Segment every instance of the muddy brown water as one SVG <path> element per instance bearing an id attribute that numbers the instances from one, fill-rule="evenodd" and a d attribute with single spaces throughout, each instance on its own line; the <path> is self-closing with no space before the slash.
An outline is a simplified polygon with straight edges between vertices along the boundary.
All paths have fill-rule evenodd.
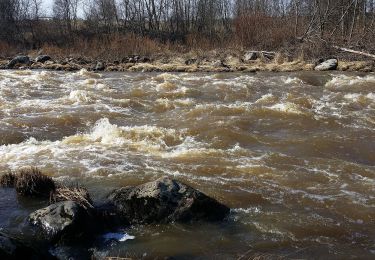
<path id="1" fill-rule="evenodd" d="M 35 165 L 58 181 L 77 182 L 87 186 L 95 199 L 100 200 L 113 188 L 141 183 L 167 175 L 188 183 L 231 207 L 231 214 L 226 222 L 215 224 L 200 223 L 189 225 L 171 224 L 127 227 L 120 231 L 135 235 L 135 239 L 113 244 L 104 249 L 103 255 L 151 258 L 169 256 L 184 259 L 198 258 L 203 259 L 249 259 L 259 256 L 279 256 L 289 258 L 322 258 L 339 259 L 357 257 L 363 259 L 375 259 L 375 74 L 321 73 L 310 72 L 242 74 L 231 73 L 219 74 L 207 73 L 110 73 L 96 74 L 82 70 L 76 73 L 62 73 L 47 71 L 4 71 L 0 72 L 0 173 Z M 10 189 L 1 189 L 0 210 L 0 230 L 17 233 L 20 225 L 30 211 L 41 206 L 35 202 L 20 201 Z"/>

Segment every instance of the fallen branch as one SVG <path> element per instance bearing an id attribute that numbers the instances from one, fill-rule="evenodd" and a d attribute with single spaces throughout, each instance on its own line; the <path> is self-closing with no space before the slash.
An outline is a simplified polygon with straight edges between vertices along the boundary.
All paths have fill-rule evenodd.
<path id="1" fill-rule="evenodd" d="M 340 47 L 336 46 L 333 46 L 334 48 L 339 50 L 342 51 L 356 54 L 365 56 L 370 57 L 374 59 L 375 59 L 375 55 L 373 54 L 368 53 L 354 50 Z"/>

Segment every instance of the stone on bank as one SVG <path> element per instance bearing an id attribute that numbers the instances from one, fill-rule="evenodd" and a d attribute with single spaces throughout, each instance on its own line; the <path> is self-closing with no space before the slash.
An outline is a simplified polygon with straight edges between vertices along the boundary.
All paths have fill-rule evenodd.
<path id="1" fill-rule="evenodd" d="M 31 62 L 29 57 L 27 56 L 17 56 L 11 60 L 7 65 L 6 67 L 10 69 L 15 67 L 18 64 L 27 65 L 31 64 L 29 63 Z"/>
<path id="2" fill-rule="evenodd" d="M 327 59 L 329 60 L 322 61 L 321 60 L 317 66 L 315 66 L 314 70 L 319 71 L 325 71 L 332 70 L 336 70 L 338 66 L 338 60 L 336 59 Z"/>

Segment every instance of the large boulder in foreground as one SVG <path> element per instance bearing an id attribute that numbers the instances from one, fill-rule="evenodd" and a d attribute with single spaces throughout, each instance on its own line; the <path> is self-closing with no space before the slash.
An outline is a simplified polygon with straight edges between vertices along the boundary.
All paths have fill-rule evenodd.
<path id="1" fill-rule="evenodd" d="M 163 177 L 155 181 L 150 182 L 134 187 L 126 187 L 118 189 L 112 192 L 108 197 L 109 202 L 115 206 L 117 211 L 121 218 L 131 223 L 155 223 L 180 222 L 187 222 L 196 220 L 211 221 L 219 221 L 224 219 L 229 212 L 229 208 L 199 191 L 185 184 L 167 177 Z"/>
<path id="2" fill-rule="evenodd" d="M 29 221 L 38 228 L 47 240 L 58 242 L 71 242 L 81 238 L 86 238 L 93 233 L 93 227 L 96 227 L 91 209 L 85 207 L 73 201 L 62 201 L 41 209 L 37 210 L 29 215 Z"/>
<path id="3" fill-rule="evenodd" d="M 318 66 L 315 66 L 314 70 L 319 71 L 325 71 L 332 70 L 336 70 L 338 66 L 338 60 L 336 59 L 329 59 L 324 61 L 320 60 L 320 62 L 316 65 Z"/>

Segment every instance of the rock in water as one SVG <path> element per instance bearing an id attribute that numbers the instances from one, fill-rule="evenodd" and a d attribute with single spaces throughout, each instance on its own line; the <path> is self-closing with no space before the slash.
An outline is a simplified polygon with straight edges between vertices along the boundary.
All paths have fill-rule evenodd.
<path id="1" fill-rule="evenodd" d="M 0 259 L 15 259 L 13 260 L 20 259 L 52 259 L 52 256 L 50 255 L 46 252 L 40 252 L 35 249 L 28 246 L 21 242 L 16 239 L 2 233 L 0 233 Z"/>
<path id="2" fill-rule="evenodd" d="M 108 196 L 109 202 L 115 205 L 116 209 L 121 218 L 132 223 L 164 223 L 177 221 L 180 222 L 187 222 L 195 220 L 214 221 L 219 221 L 224 219 L 229 212 L 229 208 L 195 189 L 185 184 L 167 177 L 163 177 L 155 181 L 150 182 L 134 187 L 126 187 L 115 190 Z"/>
<path id="3" fill-rule="evenodd" d="M 29 221 L 37 227 L 40 228 L 42 233 L 48 240 L 62 242 L 79 239 L 80 238 L 87 237 L 94 232 L 91 232 L 94 226 L 95 227 L 92 215 L 89 208 L 87 209 L 75 202 L 71 201 L 63 201 L 51 205 L 45 208 L 36 211 L 30 214 Z"/>
<path id="4" fill-rule="evenodd" d="M 15 67 L 15 65 L 19 64 L 23 64 L 28 65 L 30 62 L 30 58 L 27 56 L 17 56 L 11 60 L 7 65 L 7 68 L 11 68 Z"/>
<path id="5" fill-rule="evenodd" d="M 47 55 L 42 55 L 38 56 L 35 60 L 37 62 L 43 63 L 49 60 L 51 60 L 51 57 Z"/>
<path id="6" fill-rule="evenodd" d="M 332 70 L 336 70 L 338 66 L 338 60 L 336 59 L 329 59 L 322 62 L 315 67 L 314 70 L 319 71 L 325 71 Z"/>

